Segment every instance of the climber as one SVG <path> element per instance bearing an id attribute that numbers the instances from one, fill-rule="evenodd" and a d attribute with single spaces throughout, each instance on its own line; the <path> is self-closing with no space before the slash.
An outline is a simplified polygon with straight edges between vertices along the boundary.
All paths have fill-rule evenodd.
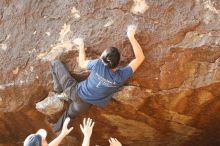
<path id="1" fill-rule="evenodd" d="M 66 117 L 74 118 L 81 113 L 86 111 L 93 105 L 101 106 L 105 106 L 112 96 L 123 84 L 137 69 L 141 65 L 145 58 L 142 49 L 137 41 L 134 36 L 135 34 L 136 26 L 130 25 L 127 29 L 127 36 L 130 41 L 134 52 L 135 58 L 129 64 L 124 67 L 118 67 L 120 56 L 118 49 L 114 47 L 110 47 L 103 52 L 100 58 L 92 60 L 86 60 L 85 55 L 84 43 L 82 39 L 79 38 L 74 40 L 74 43 L 78 46 L 79 50 L 79 66 L 85 69 L 90 70 L 90 74 L 87 79 L 79 83 L 72 77 L 65 67 L 60 61 L 56 60 L 51 62 L 51 72 L 53 77 L 54 87 L 54 92 L 59 93 L 64 92 L 68 99 L 71 101 L 69 106 L 63 114 L 59 119 L 53 126 L 53 131 L 56 132 L 60 130 Z"/>
<path id="2" fill-rule="evenodd" d="M 51 142 L 48 144 L 46 139 L 47 135 L 47 134 L 46 130 L 42 129 L 38 130 L 35 134 L 32 134 L 27 137 L 24 142 L 24 146 L 49 146 L 47 145 L 52 146 L 58 146 L 60 144 L 64 137 L 68 135 L 73 129 L 73 127 L 72 127 L 68 129 L 67 127 L 69 122 L 70 122 L 70 118 L 69 117 L 65 119 L 62 129 L 61 133 Z"/>

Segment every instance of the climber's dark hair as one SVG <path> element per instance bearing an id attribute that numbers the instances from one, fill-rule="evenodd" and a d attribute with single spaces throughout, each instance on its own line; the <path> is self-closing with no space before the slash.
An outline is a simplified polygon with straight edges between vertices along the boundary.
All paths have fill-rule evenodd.
<path id="1" fill-rule="evenodd" d="M 112 69 L 118 66 L 120 59 L 120 54 L 117 48 L 114 47 L 110 47 L 104 51 L 101 56 L 101 59 L 102 61 L 107 67 Z"/>

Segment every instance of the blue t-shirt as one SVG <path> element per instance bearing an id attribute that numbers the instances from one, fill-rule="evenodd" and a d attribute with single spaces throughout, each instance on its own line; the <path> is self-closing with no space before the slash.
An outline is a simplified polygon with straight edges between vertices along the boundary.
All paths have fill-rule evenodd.
<path id="1" fill-rule="evenodd" d="M 106 66 L 103 63 L 100 59 L 96 59 L 94 60 L 90 60 L 87 65 L 87 70 L 88 68 L 91 72 L 88 78 L 77 85 L 77 93 L 80 98 L 85 101 L 92 104 L 99 106 L 105 106 L 115 92 L 118 91 L 119 87 L 121 87 L 125 81 L 126 80 L 131 76 L 133 72 L 131 67 L 128 65 L 122 68 L 119 68 L 114 72 Z"/>

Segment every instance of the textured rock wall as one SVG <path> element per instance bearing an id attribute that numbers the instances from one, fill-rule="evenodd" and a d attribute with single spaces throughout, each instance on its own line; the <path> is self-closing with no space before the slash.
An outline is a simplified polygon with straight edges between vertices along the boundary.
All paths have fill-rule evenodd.
<path id="1" fill-rule="evenodd" d="M 92 110 L 77 118 L 72 123 L 75 128 L 73 133 L 65 140 L 63 145 L 79 144 L 82 140 L 79 125 L 83 117 L 92 117 L 96 122 L 91 144 L 107 145 L 107 140 L 110 136 L 117 137 L 124 145 L 151 146 L 175 146 L 197 145 L 204 146 L 215 146 L 220 145 L 220 128 L 219 124 L 220 120 L 220 64 L 220 2 L 216 0 L 165 0 L 161 1 L 149 0 L 92 0 L 88 1 L 72 0 L 0 0 L 0 128 L 0 145 L 15 145 L 20 144 L 26 136 L 40 128 L 45 128 L 50 131 L 50 123 L 55 121 L 58 116 L 46 117 L 37 112 L 34 108 L 34 104 L 44 98 L 51 88 L 51 78 L 47 63 L 55 58 L 61 59 L 76 78 L 80 80 L 86 77 L 87 73 L 77 67 L 78 50 L 70 45 L 74 37 L 84 37 L 88 58 L 96 58 L 107 46 L 115 46 L 119 48 L 122 55 L 121 65 L 128 63 L 133 57 L 132 49 L 126 36 L 126 27 L 130 24 L 138 24 L 137 38 L 143 48 L 146 58 L 144 63 L 129 81 L 125 88 L 123 88 L 105 108 L 99 108 L 93 107 Z M 50 139 L 54 137 L 53 133 L 49 133 Z"/>

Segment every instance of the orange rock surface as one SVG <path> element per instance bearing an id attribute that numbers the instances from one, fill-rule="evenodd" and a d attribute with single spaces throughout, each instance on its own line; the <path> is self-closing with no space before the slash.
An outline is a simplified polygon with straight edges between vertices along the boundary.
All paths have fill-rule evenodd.
<path id="1" fill-rule="evenodd" d="M 54 139 L 55 134 L 51 132 L 50 124 L 56 121 L 60 113 L 51 117 L 46 116 L 38 112 L 35 108 L 35 104 L 45 98 L 52 88 L 51 79 L 48 63 L 55 58 L 63 61 L 74 77 L 80 81 L 89 74 L 77 67 L 78 50 L 70 45 L 75 36 L 84 38 L 88 58 L 97 58 L 106 47 L 113 46 L 118 47 L 121 53 L 121 65 L 127 64 L 134 56 L 129 42 L 126 36 L 126 29 L 129 24 L 138 24 L 138 30 L 136 36 L 142 47 L 146 58 L 143 64 L 128 81 L 123 89 L 114 96 L 110 103 L 104 108 L 94 107 L 89 111 L 74 119 L 71 125 L 75 127 L 72 133 L 64 140 L 62 145 L 80 145 L 83 137 L 79 125 L 84 117 L 91 117 L 96 123 L 91 141 L 92 145 L 108 145 L 108 137 L 115 137 L 126 146 L 220 146 L 220 34 L 220 0 L 182 0 L 178 1 L 172 0 L 155 1 L 151 0 L 92 0 L 88 1 L 78 0 L 47 0 L 43 1 L 35 0 L 0 0 L 0 129 L 0 146 L 20 145 L 28 134 L 35 132 L 40 128 L 48 129 L 49 134 L 48 140 Z"/>

